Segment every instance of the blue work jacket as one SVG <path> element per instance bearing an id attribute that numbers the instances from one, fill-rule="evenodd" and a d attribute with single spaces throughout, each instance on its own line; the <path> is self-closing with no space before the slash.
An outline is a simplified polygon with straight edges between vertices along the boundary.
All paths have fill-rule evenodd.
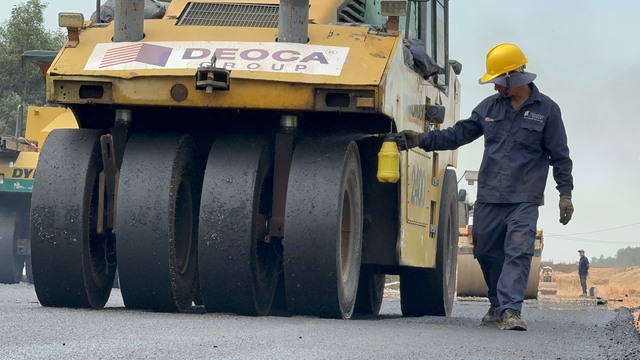
<path id="1" fill-rule="evenodd" d="M 589 262 L 586 256 L 581 256 L 580 259 L 579 263 L 579 267 L 578 271 L 579 275 L 588 275 L 588 270 Z"/>
<path id="2" fill-rule="evenodd" d="M 540 92 L 532 82 L 530 98 L 515 112 L 511 107 L 509 98 L 496 94 L 485 99 L 474 109 L 470 118 L 458 121 L 450 128 L 425 132 L 421 135 L 419 147 L 427 151 L 440 150 L 452 150 L 469 143 L 484 135 L 484 153 L 478 176 L 477 201 L 487 203 L 517 203 L 528 202 L 542 204 L 545 186 L 549 171 L 549 166 L 553 166 L 553 176 L 560 194 L 570 196 L 573 188 L 572 167 L 565 128 L 562 120 L 559 106 L 547 96 Z"/>

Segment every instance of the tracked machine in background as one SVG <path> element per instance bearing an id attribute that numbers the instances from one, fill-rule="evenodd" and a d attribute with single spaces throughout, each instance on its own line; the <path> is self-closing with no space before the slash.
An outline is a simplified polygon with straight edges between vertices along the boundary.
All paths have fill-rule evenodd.
<path id="1" fill-rule="evenodd" d="M 473 238 L 473 207 L 468 200 L 467 190 L 461 189 L 458 194 L 459 210 L 458 216 L 460 225 L 458 243 L 457 296 L 462 297 L 486 297 L 488 288 L 484 279 L 481 268 L 477 260 L 473 254 L 474 243 Z M 542 230 L 537 230 L 535 238 L 534 251 L 532 259 L 530 272 L 525 293 L 525 299 L 536 299 L 538 295 L 539 282 L 542 253 L 544 246 L 544 238 Z M 463 176 L 469 185 L 473 185 L 478 179 L 478 171 L 470 170 L 465 170 Z"/>
<path id="2" fill-rule="evenodd" d="M 549 266 L 544 266 L 540 271 L 539 291 L 541 295 L 557 295 L 557 278 L 555 274 L 553 269 Z"/>
<path id="3" fill-rule="evenodd" d="M 43 306 L 102 308 L 107 302 L 117 265 L 123 300 L 127 308 L 184 312 L 195 302 L 209 311 L 261 316 L 279 310 L 294 314 L 347 319 L 354 313 L 378 313 L 383 295 L 385 274 L 399 274 L 403 315 L 450 315 L 454 298 L 458 226 L 457 212 L 456 151 L 426 153 L 418 149 L 400 153 L 399 182 L 382 183 L 377 180 L 377 157 L 383 138 L 371 135 L 410 129 L 420 131 L 451 126 L 458 115 L 460 64 L 448 60 L 448 1 L 285 0 L 281 1 L 172 1 L 162 19 L 143 20 L 141 0 L 117 1 L 114 21 L 107 24 L 84 22 L 81 14 L 60 13 L 60 25 L 67 28 L 69 39 L 47 74 L 47 100 L 72 109 L 80 129 L 52 131 L 43 149 L 33 194 L 31 218 L 32 256 L 36 294 Z"/>
<path id="4" fill-rule="evenodd" d="M 459 234 L 457 296 L 465 297 L 469 296 L 486 297 L 488 289 L 479 264 L 473 255 L 472 222 L 468 226 L 459 228 Z M 527 286 L 525 293 L 525 299 L 536 299 L 538 296 L 539 288 L 541 257 L 544 245 L 543 240 L 543 230 L 538 230 L 536 234 L 535 246 Z"/>

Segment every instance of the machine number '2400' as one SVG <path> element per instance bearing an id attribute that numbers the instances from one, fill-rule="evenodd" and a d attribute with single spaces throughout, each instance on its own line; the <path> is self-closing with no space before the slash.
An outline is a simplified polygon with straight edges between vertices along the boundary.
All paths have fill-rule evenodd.
<path id="1" fill-rule="evenodd" d="M 415 166 L 412 169 L 411 177 L 412 181 L 411 180 L 412 187 L 411 192 L 410 203 L 424 208 L 425 202 L 426 174 L 426 170 Z"/>

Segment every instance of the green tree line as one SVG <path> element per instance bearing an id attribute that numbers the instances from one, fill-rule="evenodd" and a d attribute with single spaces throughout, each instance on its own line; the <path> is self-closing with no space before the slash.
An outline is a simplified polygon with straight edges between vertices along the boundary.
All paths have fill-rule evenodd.
<path id="1" fill-rule="evenodd" d="M 39 68 L 23 61 L 22 54 L 29 50 L 59 50 L 62 46 L 64 39 L 64 35 L 61 31 L 52 32 L 45 29 L 43 13 L 48 3 L 37 0 L 28 0 L 13 7 L 10 18 L 0 25 L 0 135 L 14 134 L 19 105 L 23 105 L 26 117 L 26 110 L 29 105 L 45 105 L 45 83 Z"/>
<path id="2" fill-rule="evenodd" d="M 614 257 L 609 257 L 605 258 L 602 254 L 599 258 L 593 257 L 590 262 L 592 266 L 605 267 L 622 267 L 635 266 L 640 265 L 640 247 L 633 248 L 629 246 L 625 248 L 619 249 Z"/>
<path id="3" fill-rule="evenodd" d="M 640 247 L 635 247 L 628 246 L 628 247 L 619 249 L 615 256 L 605 258 L 602 254 L 600 257 L 592 257 L 590 260 L 590 265 L 596 267 L 625 267 L 640 266 Z M 541 266 L 545 266 L 547 265 L 552 267 L 556 270 L 562 272 L 568 272 L 577 271 L 578 256 L 576 257 L 576 261 L 568 264 L 561 263 L 557 264 L 552 262 L 542 262 Z"/>

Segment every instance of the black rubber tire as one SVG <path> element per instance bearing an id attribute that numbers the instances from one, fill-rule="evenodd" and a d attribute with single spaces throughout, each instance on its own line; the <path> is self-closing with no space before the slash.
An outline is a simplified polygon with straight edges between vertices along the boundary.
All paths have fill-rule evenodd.
<path id="1" fill-rule="evenodd" d="M 455 171 L 447 169 L 442 184 L 442 192 L 439 213 L 436 261 L 436 267 L 431 269 L 404 267 L 400 268 L 400 280 L 401 308 L 403 316 L 423 316 L 427 315 L 442 316 L 450 316 L 455 298 L 458 239 L 458 211 L 457 184 Z"/>
<path id="2" fill-rule="evenodd" d="M 22 277 L 22 272 L 24 265 L 24 256 L 18 255 L 16 248 L 16 240 L 19 235 L 18 220 L 18 215 L 14 212 L 4 209 L 0 209 L 0 283 L 9 284 L 19 283 Z"/>
<path id="3" fill-rule="evenodd" d="M 199 281 L 199 277 L 197 275 L 195 285 L 194 299 L 193 301 L 194 305 L 199 306 L 204 306 L 204 301 L 203 303 L 201 289 Z"/>
<path id="4" fill-rule="evenodd" d="M 370 314 L 376 315 L 379 314 L 384 295 L 386 274 L 376 273 L 376 267 L 373 265 L 362 265 L 360 272 L 360 277 L 354 313 L 369 315 Z"/>
<path id="5" fill-rule="evenodd" d="M 97 233 L 99 174 L 102 170 L 102 161 L 100 142 L 101 131 L 86 129 L 58 129 L 50 133 L 39 157 L 38 168 L 38 176 L 33 189 L 31 208 L 31 257 L 35 289 L 40 303 L 44 306 L 93 308 L 102 308 L 109 297 L 115 273 L 115 237 L 108 228 L 101 235 Z"/>
<path id="6" fill-rule="evenodd" d="M 30 256 L 26 257 L 25 258 L 25 275 L 27 283 L 32 284 L 34 283 L 33 276 L 33 272 L 31 258 Z"/>
<path id="7" fill-rule="evenodd" d="M 117 203 L 116 225 L 118 230 L 118 268 L 121 292 L 126 307 L 166 312 L 186 311 L 191 308 L 195 292 L 197 269 L 197 245 L 198 213 L 202 173 L 194 159 L 197 153 L 197 148 L 191 136 L 173 133 L 147 133 L 131 135 L 122 163 Z"/>
<path id="8" fill-rule="evenodd" d="M 282 251 L 279 242 L 265 242 L 265 237 L 268 233 L 267 220 L 272 208 L 273 177 L 272 146 L 266 138 L 248 135 L 222 138 L 213 142 L 205 172 L 200 212 L 199 267 L 200 290 L 205 308 L 208 312 L 230 312 L 252 316 L 269 314 L 274 297 L 279 271 L 282 267 Z"/>
<path id="9" fill-rule="evenodd" d="M 350 318 L 354 310 L 361 260 L 363 203 L 362 196 L 362 178 L 358 148 L 355 142 L 332 142 L 326 139 L 303 139 L 297 143 L 293 156 L 287 193 L 286 206 L 284 249 L 284 266 L 287 304 L 291 315 L 309 315 L 330 318 Z"/>

